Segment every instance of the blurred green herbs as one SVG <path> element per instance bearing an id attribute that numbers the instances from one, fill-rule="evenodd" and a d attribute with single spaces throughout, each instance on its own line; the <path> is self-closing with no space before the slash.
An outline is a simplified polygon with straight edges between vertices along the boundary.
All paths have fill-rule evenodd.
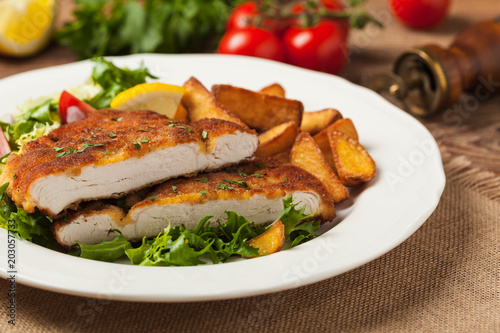
<path id="1" fill-rule="evenodd" d="M 196 52 L 213 50 L 224 30 L 226 17 L 234 6 L 242 0 L 76 0 L 77 7 L 74 13 L 75 21 L 67 24 L 56 33 L 56 40 L 61 44 L 67 46 L 76 52 L 81 59 L 90 58 L 96 56 L 154 52 L 167 53 Z"/>

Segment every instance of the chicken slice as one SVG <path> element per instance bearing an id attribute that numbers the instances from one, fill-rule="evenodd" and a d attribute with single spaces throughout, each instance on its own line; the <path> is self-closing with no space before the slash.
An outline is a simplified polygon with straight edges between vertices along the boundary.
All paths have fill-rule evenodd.
<path id="1" fill-rule="evenodd" d="M 42 137 L 27 144 L 19 154 L 11 154 L 0 177 L 0 184 L 10 182 L 7 193 L 14 202 L 29 212 L 34 212 L 36 208 L 53 218 L 68 208 L 77 208 L 79 202 L 103 198 L 120 197 L 129 192 L 161 182 L 167 179 L 215 169 L 240 162 L 252 156 L 257 148 L 258 140 L 255 132 L 226 120 L 204 119 L 188 124 L 171 120 L 164 116 L 150 111 L 133 111 L 101 110 L 91 114 L 86 119 L 65 125 Z"/>
<path id="2" fill-rule="evenodd" d="M 287 164 L 275 166 L 247 174 L 241 170 L 249 171 L 248 167 L 236 168 L 228 168 L 224 171 L 201 174 L 192 178 L 173 179 L 160 184 L 142 200 L 133 205 L 128 212 L 112 205 L 106 205 L 97 209 L 92 208 L 69 214 L 66 219 L 53 222 L 53 232 L 55 237 L 62 246 L 69 247 L 78 241 L 84 244 L 95 244 L 103 240 L 109 240 L 117 236 L 113 229 L 120 230 L 127 240 L 136 241 L 145 237 L 153 237 L 161 233 L 170 222 L 172 226 L 183 224 L 190 229 L 196 227 L 200 220 L 208 215 L 214 215 L 210 220 L 211 225 L 216 225 L 217 219 L 224 221 L 226 217 L 224 211 L 234 211 L 259 225 L 274 221 L 283 210 L 282 199 L 291 194 L 295 203 L 299 203 L 298 207 L 305 207 L 305 212 L 324 222 L 333 220 L 335 216 L 333 199 L 318 179 L 299 167 Z"/>

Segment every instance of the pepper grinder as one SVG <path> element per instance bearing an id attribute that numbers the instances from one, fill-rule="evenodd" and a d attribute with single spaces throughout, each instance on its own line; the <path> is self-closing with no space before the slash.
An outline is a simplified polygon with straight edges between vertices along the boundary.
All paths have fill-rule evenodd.
<path id="1" fill-rule="evenodd" d="M 492 85 L 500 83 L 500 16 L 495 20 L 482 21 L 466 29 L 457 36 L 452 44 L 446 49 L 440 46 L 433 44 L 410 48 L 402 53 L 395 62 L 393 72 L 389 72 L 376 74 L 364 80 L 362 84 L 367 87 L 378 92 L 387 91 L 403 103 L 407 111 L 419 116 L 430 116 L 451 106 L 458 101 L 463 91 L 472 91 L 481 84 L 492 81 Z"/>

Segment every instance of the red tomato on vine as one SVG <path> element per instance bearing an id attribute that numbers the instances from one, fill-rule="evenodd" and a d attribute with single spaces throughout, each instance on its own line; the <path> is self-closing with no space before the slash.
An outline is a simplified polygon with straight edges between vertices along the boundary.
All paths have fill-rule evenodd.
<path id="1" fill-rule="evenodd" d="M 284 44 L 287 60 L 291 64 L 310 69 L 334 74 L 338 74 L 347 63 L 348 53 L 348 49 L 346 41 L 346 37 L 341 27 L 335 22 L 324 19 L 314 26 L 306 28 L 294 27 L 289 28 L 284 36 Z"/>
<path id="2" fill-rule="evenodd" d="M 218 53 L 223 54 L 231 54 L 252 56 L 279 61 L 283 61 L 285 60 L 283 44 L 279 38 L 269 31 L 260 28 L 252 27 L 248 27 L 246 28 L 229 30 L 223 37 L 219 44 Z"/>
<path id="3" fill-rule="evenodd" d="M 446 16 L 450 4 L 450 0 L 390 0 L 390 6 L 394 14 L 406 25 L 417 28 L 429 28 L 434 26 L 441 22 Z"/>

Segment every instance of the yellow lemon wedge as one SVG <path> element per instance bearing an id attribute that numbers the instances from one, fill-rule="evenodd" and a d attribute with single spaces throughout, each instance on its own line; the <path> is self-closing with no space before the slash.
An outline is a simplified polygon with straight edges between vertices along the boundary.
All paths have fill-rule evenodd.
<path id="1" fill-rule="evenodd" d="M 150 110 L 165 115 L 169 118 L 179 120 L 180 115 L 178 113 L 184 113 L 180 101 L 185 91 L 184 87 L 161 83 L 145 83 L 143 84 L 139 84 L 120 93 L 111 101 L 110 106 L 115 109 L 127 111 L 128 110 Z"/>
<path id="2" fill-rule="evenodd" d="M 38 52 L 46 46 L 50 40 L 54 27 L 55 18 L 59 1 L 53 0 L 0 0 L 0 54 L 18 57 L 23 57 L 32 55 Z"/>

